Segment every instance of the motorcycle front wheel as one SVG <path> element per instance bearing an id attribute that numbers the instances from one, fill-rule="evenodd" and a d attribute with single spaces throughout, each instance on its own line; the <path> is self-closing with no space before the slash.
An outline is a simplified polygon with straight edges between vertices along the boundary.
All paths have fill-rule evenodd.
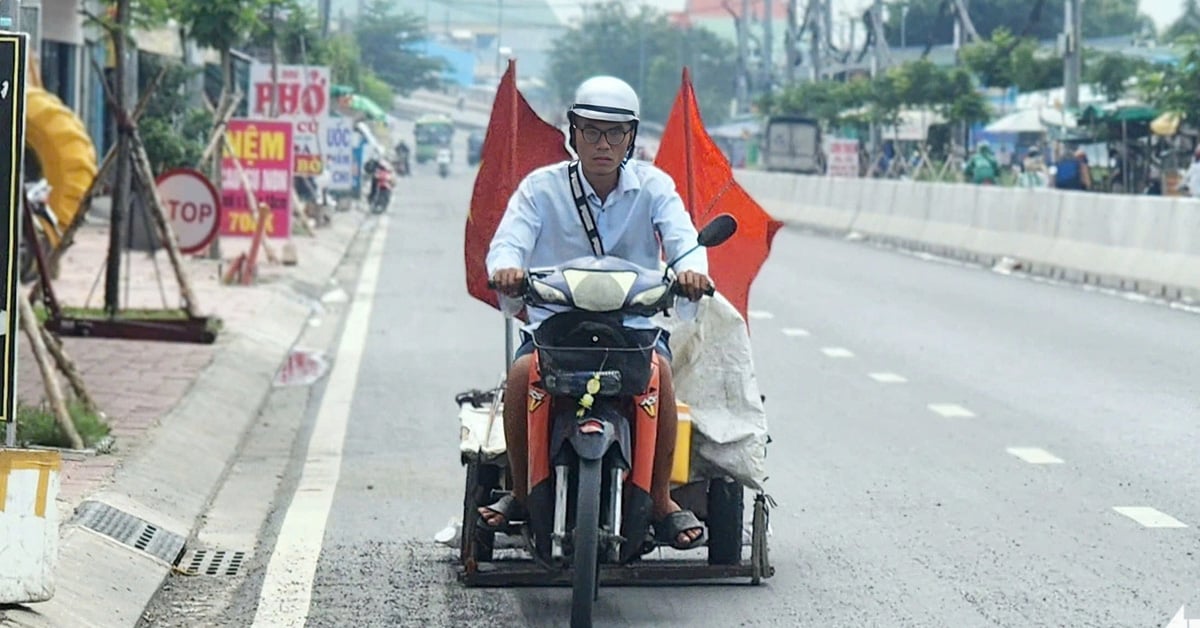
<path id="1" fill-rule="evenodd" d="M 598 593 L 598 559 L 599 517 L 602 485 L 601 460 L 579 460 L 575 509 L 573 556 L 573 582 L 571 628 L 591 628 L 593 605 Z"/>

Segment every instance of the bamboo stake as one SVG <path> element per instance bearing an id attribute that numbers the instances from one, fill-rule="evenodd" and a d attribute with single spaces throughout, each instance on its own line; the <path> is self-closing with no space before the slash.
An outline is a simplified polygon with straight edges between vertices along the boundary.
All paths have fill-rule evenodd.
<path id="1" fill-rule="evenodd" d="M 250 207 L 255 209 L 261 206 L 251 186 L 249 178 L 239 157 L 237 157 L 233 148 L 230 144 L 227 136 L 222 133 L 223 142 L 226 148 L 231 153 L 231 159 L 238 173 Z M 273 263 L 277 263 L 278 259 L 271 246 L 265 240 L 262 245 L 267 255 L 268 262 Z M 255 212 L 251 210 L 251 215 L 254 216 Z M 262 220 L 259 216 L 255 220 Z"/>
<path id="2" fill-rule="evenodd" d="M 49 264 L 53 275 L 56 271 L 58 263 L 65 251 L 73 242 L 73 236 L 84 223 L 84 217 L 91 207 L 92 198 L 100 182 L 106 178 L 108 172 L 115 160 L 115 145 L 106 152 L 96 175 L 81 199 L 80 205 L 60 239 L 59 244 L 49 253 Z M 138 103 L 131 117 L 131 122 L 136 124 L 144 113 L 152 96 L 157 89 L 166 70 L 165 66 L 150 84 Z M 99 72 L 99 67 L 93 58 L 93 67 Z M 110 96 L 106 83 L 104 83 L 106 96 Z"/>
<path id="3" fill-rule="evenodd" d="M 31 349 L 43 379 L 46 395 L 59 427 L 69 442 L 72 449 L 83 449 L 84 445 L 66 405 L 66 401 L 56 374 L 47 357 L 47 348 L 43 340 L 35 313 L 25 291 L 18 290 L 20 325 L 30 341 Z"/>
<path id="4" fill-rule="evenodd" d="M 153 172 L 146 151 L 136 127 L 131 134 L 131 141 L 133 145 L 134 176 L 138 178 L 149 201 L 148 206 L 164 243 L 178 282 L 185 311 L 193 318 L 199 317 L 199 306 L 186 271 L 175 234 L 169 222 L 161 199 L 154 183 Z"/>
<path id="5" fill-rule="evenodd" d="M 67 355 L 61 341 L 56 336 L 43 326 L 39 326 L 44 344 L 55 361 L 59 371 L 63 373 L 67 379 L 77 400 L 83 404 L 86 410 L 94 414 L 99 412 L 98 407 L 88 392 L 85 384 L 74 363 Z"/>

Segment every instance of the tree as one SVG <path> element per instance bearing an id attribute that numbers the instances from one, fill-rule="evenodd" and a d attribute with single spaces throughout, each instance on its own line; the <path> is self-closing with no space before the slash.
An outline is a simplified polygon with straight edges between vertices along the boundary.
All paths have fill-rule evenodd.
<path id="1" fill-rule="evenodd" d="M 150 99 L 139 123 L 139 130 L 152 166 L 159 172 L 178 167 L 193 167 L 198 163 L 212 127 L 213 115 L 206 110 L 189 107 L 189 99 L 186 89 L 187 82 L 199 70 L 164 60 L 156 55 L 142 54 L 139 60 L 139 90 L 144 92 L 151 78 L 157 76 L 165 63 L 166 70 L 157 89 Z"/>
<path id="2" fill-rule="evenodd" d="M 628 12 L 620 2 L 601 5 L 593 5 L 580 25 L 554 41 L 549 79 L 552 87 L 563 102 L 569 102 L 578 84 L 592 75 L 608 74 L 622 78 L 636 89 L 641 100 L 642 116 L 645 120 L 665 122 L 679 87 L 682 67 L 691 67 L 694 87 L 706 124 L 718 123 L 727 117 L 730 102 L 734 97 L 735 55 L 731 45 L 705 29 L 672 26 L 663 14 L 643 6 L 635 13 Z"/>
<path id="3" fill-rule="evenodd" d="M 986 101 L 976 86 L 970 72 L 964 68 L 942 68 L 924 59 L 895 66 L 873 79 L 855 79 L 845 83 L 831 81 L 809 82 L 793 85 L 764 100 L 762 106 L 772 115 L 788 114 L 812 117 L 833 128 L 847 124 L 864 126 L 870 123 L 894 125 L 902 108 L 930 108 L 942 114 L 950 122 L 970 123 L 988 120 L 989 113 Z"/>
<path id="4" fill-rule="evenodd" d="M 1184 0 L 1183 7 L 1183 13 L 1175 22 L 1170 25 L 1164 33 L 1163 39 L 1168 42 L 1175 42 L 1188 35 L 1200 32 L 1200 3 L 1196 0 Z"/>
<path id="5" fill-rule="evenodd" d="M 1083 79 L 1085 83 L 1096 85 L 1101 93 L 1109 100 L 1117 100 L 1126 93 L 1129 80 L 1150 69 L 1150 64 L 1144 60 L 1113 53 L 1106 53 L 1101 55 L 1084 58 Z"/>
<path id="6" fill-rule="evenodd" d="M 370 52 L 362 58 L 364 63 L 380 79 L 401 94 L 407 94 L 419 88 L 433 88 L 440 85 L 440 74 L 446 66 L 442 60 L 423 56 L 416 49 L 427 37 L 426 25 L 422 17 L 408 12 L 394 13 L 394 3 L 389 0 L 370 0 L 355 27 L 355 33 L 360 50 Z"/>
<path id="7" fill-rule="evenodd" d="M 261 22 L 260 15 L 268 6 L 270 0 L 173 0 L 169 5 L 174 17 L 180 24 L 187 36 L 202 46 L 214 49 L 220 54 L 222 73 L 222 103 L 232 90 L 232 65 L 231 50 L 243 41 Z"/>
<path id="8" fill-rule="evenodd" d="M 987 39 L 966 45 L 961 50 L 961 56 L 965 64 L 984 86 L 1004 88 L 1016 86 L 1020 91 L 1033 91 L 1061 86 L 1063 82 L 1062 57 L 1045 55 L 1039 50 L 1036 42 L 1030 38 L 1018 38 L 1005 27 L 999 27 Z"/>
<path id="9" fill-rule="evenodd" d="M 1158 66 L 1146 70 L 1140 77 L 1140 85 L 1144 86 L 1145 95 L 1152 104 L 1161 110 L 1181 113 L 1190 125 L 1196 125 L 1200 119 L 1200 100 L 1196 96 L 1200 91 L 1200 37 L 1193 34 L 1184 36 L 1177 42 L 1181 50 L 1180 58 L 1177 64 Z"/>
<path id="10" fill-rule="evenodd" d="M 1040 40 L 1053 40 L 1063 29 L 1064 14 L 1061 3 L 1043 0 L 971 0 L 969 7 L 970 17 L 981 37 L 989 37 L 1001 26 L 1019 36 L 1028 36 Z M 954 17 L 949 0 L 905 0 L 908 7 L 906 19 L 900 10 L 890 10 L 885 27 L 888 42 L 894 46 L 899 44 L 902 19 L 905 27 L 907 42 L 911 45 L 929 42 L 936 45 L 952 43 Z M 1099 37 L 1130 34 L 1148 29 L 1153 32 L 1152 20 L 1137 11 L 1137 0 L 1088 0 L 1084 14 L 1083 33 L 1085 37 Z"/>
<path id="11" fill-rule="evenodd" d="M 279 27 L 277 33 L 281 57 L 284 62 L 292 64 L 324 65 L 329 67 L 332 79 L 335 83 L 351 87 L 354 91 L 385 107 L 391 103 L 394 95 L 392 87 L 376 75 L 366 64 L 362 51 L 353 33 L 337 33 L 322 38 L 316 14 L 310 7 L 290 7 L 286 18 Z"/>

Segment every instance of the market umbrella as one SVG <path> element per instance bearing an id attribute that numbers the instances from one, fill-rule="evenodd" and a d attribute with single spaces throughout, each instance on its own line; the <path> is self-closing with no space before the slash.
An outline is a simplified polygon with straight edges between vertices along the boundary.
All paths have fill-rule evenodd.
<path id="1" fill-rule="evenodd" d="M 1020 110 L 1008 114 L 986 126 L 985 130 L 990 133 L 1028 133 L 1043 132 L 1049 127 L 1062 127 L 1073 128 L 1077 126 L 1075 115 L 1053 108 L 1040 107 Z"/>

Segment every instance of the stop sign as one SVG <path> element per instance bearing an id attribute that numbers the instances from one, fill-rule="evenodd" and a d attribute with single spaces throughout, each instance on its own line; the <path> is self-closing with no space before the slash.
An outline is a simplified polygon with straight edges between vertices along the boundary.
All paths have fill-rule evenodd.
<path id="1" fill-rule="evenodd" d="M 186 254 L 195 253 L 207 247 L 217 233 L 220 215 L 220 199 L 214 186 L 199 172 L 189 169 L 172 169 L 157 177 L 156 187 L 163 202 L 168 221 L 176 235 L 180 252 Z"/>

